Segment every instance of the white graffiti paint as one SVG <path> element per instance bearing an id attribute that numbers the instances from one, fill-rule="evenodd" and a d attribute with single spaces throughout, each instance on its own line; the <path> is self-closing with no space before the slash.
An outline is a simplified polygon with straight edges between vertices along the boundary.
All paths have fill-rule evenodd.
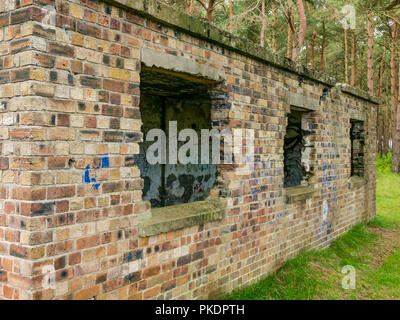
<path id="1" fill-rule="evenodd" d="M 329 210 L 327 200 L 325 200 L 323 201 L 322 212 L 323 219 L 325 222 L 328 218 Z"/>

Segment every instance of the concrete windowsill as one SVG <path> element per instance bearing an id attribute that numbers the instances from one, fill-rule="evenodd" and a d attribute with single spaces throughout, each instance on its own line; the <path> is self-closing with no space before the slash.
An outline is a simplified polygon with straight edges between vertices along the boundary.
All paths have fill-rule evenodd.
<path id="1" fill-rule="evenodd" d="M 139 225 L 139 237 L 147 237 L 181 229 L 206 223 L 223 219 L 225 211 L 218 200 L 208 200 L 196 202 L 176 205 L 167 207 L 152 209 L 152 217 L 141 221 Z"/>
<path id="2" fill-rule="evenodd" d="M 352 176 L 349 180 L 349 189 L 353 190 L 358 189 L 367 184 L 367 180 L 365 178 L 357 176 Z"/>
<path id="3" fill-rule="evenodd" d="M 288 204 L 306 200 L 312 197 L 317 191 L 313 186 L 297 186 L 299 187 L 294 187 L 286 188 L 286 203 L 289 203 Z"/>

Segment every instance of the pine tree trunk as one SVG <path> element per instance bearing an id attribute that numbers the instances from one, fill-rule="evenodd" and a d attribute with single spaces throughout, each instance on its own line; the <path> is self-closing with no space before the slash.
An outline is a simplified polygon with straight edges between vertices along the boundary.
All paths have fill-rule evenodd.
<path id="1" fill-rule="evenodd" d="M 398 99 L 399 96 L 400 98 L 400 84 L 399 86 L 399 90 L 397 96 L 397 105 L 395 106 L 393 126 L 393 142 L 392 167 L 392 171 L 396 173 L 400 173 L 400 103 Z M 398 76 L 398 83 L 400 83 L 400 69 L 399 67 Z"/>
<path id="2" fill-rule="evenodd" d="M 188 0 L 190 1 L 187 12 L 189 15 L 193 15 L 194 9 L 194 0 Z"/>
<path id="3" fill-rule="evenodd" d="M 368 76 L 367 74 L 368 82 L 368 90 L 371 95 L 374 95 L 374 91 L 373 64 L 374 42 L 374 33 L 373 16 L 374 16 L 372 11 L 370 11 L 368 15 L 368 63 L 367 61 L 368 69 Z"/>
<path id="4" fill-rule="evenodd" d="M 305 66 L 307 66 L 308 68 L 309 62 L 309 45 L 310 44 L 306 43 L 306 47 L 305 52 L 306 53 L 305 56 Z"/>
<path id="5" fill-rule="evenodd" d="M 207 11 L 207 21 L 210 25 L 212 23 L 213 13 L 215 0 L 209 0 Z"/>
<path id="6" fill-rule="evenodd" d="M 290 59 L 293 57 L 291 55 L 292 51 L 292 46 L 291 48 L 292 41 L 291 39 L 292 35 L 292 31 L 290 25 L 288 25 L 288 29 L 287 46 L 287 50 L 286 57 Z"/>
<path id="7" fill-rule="evenodd" d="M 389 151 L 390 153 L 389 144 L 391 133 L 391 128 L 390 124 L 391 114 L 389 106 L 390 106 L 390 103 L 388 95 L 390 91 L 389 84 L 390 86 L 390 77 L 386 77 L 386 83 L 385 87 L 386 93 L 385 102 L 384 123 L 384 151 L 383 151 L 386 155 Z"/>
<path id="8" fill-rule="evenodd" d="M 397 117 L 397 102 L 396 77 L 398 76 L 396 70 L 396 58 L 397 52 L 396 48 L 397 32 L 397 23 L 394 19 L 393 23 L 392 34 L 391 59 L 390 67 L 391 71 L 391 110 L 392 132 L 392 172 L 399 172 L 399 164 L 400 162 L 398 158 L 400 154 L 397 149 L 397 143 L 395 143 L 395 139 L 397 141 L 396 119 Z"/>
<path id="9" fill-rule="evenodd" d="M 273 22 L 272 41 L 272 47 L 274 51 L 275 52 L 279 51 L 278 50 L 276 38 L 275 28 L 276 28 L 277 19 L 276 14 L 276 10 L 275 3 L 273 2 L 271 3 L 272 7 Z"/>
<path id="10" fill-rule="evenodd" d="M 359 77 L 359 86 L 363 91 L 364 85 L 364 80 L 364 52 L 365 51 L 361 50 L 360 56 L 360 60 Z"/>
<path id="11" fill-rule="evenodd" d="M 311 68 L 314 69 L 315 63 L 315 41 L 317 34 L 317 32 L 315 28 L 312 35 L 311 48 Z"/>
<path id="12" fill-rule="evenodd" d="M 356 62 L 356 45 L 357 47 L 355 31 L 353 30 L 352 29 L 351 36 L 351 66 L 352 70 L 351 75 L 351 84 L 352 86 L 356 86 L 356 77 L 357 73 Z M 360 65 L 360 69 L 361 71 L 361 67 Z"/>
<path id="13" fill-rule="evenodd" d="M 262 18 L 261 28 L 260 39 L 260 43 L 261 47 L 264 47 L 265 45 L 265 40 L 266 22 L 265 5 L 265 0 L 262 0 L 262 15 L 261 20 Z M 232 0 L 228 0 L 230 1 Z"/>
<path id="14" fill-rule="evenodd" d="M 385 85 L 386 91 L 385 107 L 384 120 L 384 153 L 386 154 L 390 152 L 389 143 L 391 136 L 391 114 L 389 106 L 390 106 L 390 102 L 389 100 L 388 93 L 390 92 L 390 88 L 389 87 L 391 81 L 389 76 L 386 79 L 386 87 Z"/>
<path id="15" fill-rule="evenodd" d="M 325 57 L 326 55 L 325 51 L 326 43 L 326 28 L 325 21 L 322 22 L 323 28 L 322 41 L 321 50 L 320 72 L 324 72 L 326 68 L 325 61 L 326 61 Z"/>
<path id="16" fill-rule="evenodd" d="M 234 30 L 233 25 L 233 13 L 232 0 L 229 0 L 229 20 L 230 18 L 229 23 L 229 32 L 232 33 L 233 33 Z M 263 0 L 263 4 L 265 4 L 265 0 Z"/>
<path id="17" fill-rule="evenodd" d="M 348 39 L 347 41 L 348 36 L 348 32 L 347 28 L 344 29 L 344 33 L 345 51 L 345 83 L 347 84 L 349 83 L 348 72 Z"/>
<path id="18" fill-rule="evenodd" d="M 382 157 L 383 153 L 383 144 L 384 126 L 383 107 L 383 103 L 384 103 L 382 98 L 383 92 L 383 82 L 384 68 L 384 64 L 386 52 L 386 46 L 384 49 L 380 64 L 379 75 L 379 86 L 378 95 L 380 99 L 380 105 L 378 106 L 377 123 L 377 149 L 381 157 Z"/>
<path id="19" fill-rule="evenodd" d="M 298 9 L 299 19 L 300 28 L 297 36 L 297 32 L 293 34 L 293 41 L 292 60 L 293 60 L 297 62 L 299 60 L 300 54 L 301 49 L 304 43 L 305 38 L 307 29 L 307 22 L 304 5 L 302 0 L 296 0 L 297 5 Z"/>

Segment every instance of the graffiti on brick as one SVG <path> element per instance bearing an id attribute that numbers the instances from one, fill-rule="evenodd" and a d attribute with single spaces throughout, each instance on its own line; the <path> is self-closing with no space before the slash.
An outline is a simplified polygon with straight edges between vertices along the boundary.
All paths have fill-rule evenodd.
<path id="1" fill-rule="evenodd" d="M 99 159 L 97 159 L 93 160 L 92 164 L 88 164 L 85 169 L 83 177 L 83 183 L 86 184 L 91 184 L 94 189 L 98 190 L 102 182 L 98 182 L 97 179 L 96 175 L 96 171 L 100 169 L 109 168 L 110 166 L 109 156 L 108 155 L 104 155 Z"/>

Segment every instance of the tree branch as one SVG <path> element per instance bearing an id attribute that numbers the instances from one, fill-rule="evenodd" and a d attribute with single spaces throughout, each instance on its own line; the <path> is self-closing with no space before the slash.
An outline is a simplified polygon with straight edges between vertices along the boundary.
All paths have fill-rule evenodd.
<path id="1" fill-rule="evenodd" d="M 195 0 L 200 3 L 202 7 L 206 10 L 208 10 L 208 9 L 205 5 L 201 0 Z"/>
<path id="2" fill-rule="evenodd" d="M 388 5 L 385 9 L 386 10 L 391 10 L 398 6 L 400 6 L 400 0 L 393 0 L 393 2 Z"/>

